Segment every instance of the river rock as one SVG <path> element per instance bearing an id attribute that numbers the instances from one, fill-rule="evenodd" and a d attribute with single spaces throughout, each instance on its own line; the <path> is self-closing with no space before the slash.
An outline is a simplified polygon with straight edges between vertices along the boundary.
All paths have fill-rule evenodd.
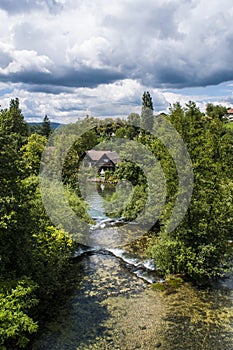
<path id="1" fill-rule="evenodd" d="M 155 344 L 155 348 L 160 348 L 162 346 L 161 342 L 159 342 Z"/>
<path id="2" fill-rule="evenodd" d="M 146 330 L 147 329 L 146 325 L 143 325 L 138 327 L 142 330 Z"/>

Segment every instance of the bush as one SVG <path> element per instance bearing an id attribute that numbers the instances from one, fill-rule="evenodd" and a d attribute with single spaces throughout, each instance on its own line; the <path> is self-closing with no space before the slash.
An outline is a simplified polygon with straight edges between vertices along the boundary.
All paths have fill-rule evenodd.
<path id="1" fill-rule="evenodd" d="M 37 286 L 34 282 L 29 279 L 25 279 L 17 282 L 14 288 L 11 282 L 12 289 L 7 291 L 6 283 L 1 285 L 0 302 L 0 341 L 1 349 L 8 348 L 7 344 L 11 343 L 13 341 L 20 349 L 26 346 L 29 340 L 28 335 L 33 333 L 37 331 L 38 326 L 28 314 L 28 311 L 32 308 L 37 305 L 38 301 L 35 296 L 34 293 L 37 288 Z"/>

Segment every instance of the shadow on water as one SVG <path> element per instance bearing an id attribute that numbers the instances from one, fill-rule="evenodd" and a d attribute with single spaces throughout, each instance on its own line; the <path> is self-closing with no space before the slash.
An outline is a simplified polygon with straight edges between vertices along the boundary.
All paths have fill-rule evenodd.
<path id="1" fill-rule="evenodd" d="M 107 320 L 111 319 L 107 306 L 104 302 L 107 298 L 116 297 L 119 295 L 126 297 L 131 294 L 135 294 L 139 291 L 144 290 L 145 286 L 143 281 L 137 280 L 136 276 L 129 279 L 129 274 L 127 270 L 123 268 L 117 259 L 107 254 L 95 254 L 83 256 L 75 264 L 78 272 L 80 268 L 84 270 L 85 274 L 81 282 L 77 284 L 77 288 L 64 302 L 59 308 L 51 321 L 47 322 L 35 340 L 31 348 L 33 350 L 72 350 L 90 348 L 91 350 L 93 344 L 101 338 L 105 338 L 105 341 L 111 340 L 111 326 L 107 328 L 105 325 Z"/>
<path id="2" fill-rule="evenodd" d="M 101 325 L 101 323 L 108 315 L 106 308 L 100 305 L 96 297 L 88 297 L 73 299 L 71 305 L 66 305 L 69 310 L 69 315 L 67 315 L 67 310 L 61 308 L 57 317 L 54 321 L 47 325 L 45 332 L 47 337 L 34 345 L 32 349 L 49 350 L 60 350 L 65 349 L 74 350 L 78 348 L 81 344 L 90 342 L 98 336 L 102 335 L 105 329 Z"/>
<path id="3" fill-rule="evenodd" d="M 92 277 L 91 279 L 92 270 L 91 263 L 87 257 L 83 257 L 81 261 L 77 261 L 74 266 L 77 271 L 77 280 L 76 289 L 74 285 L 73 293 L 66 296 L 64 296 L 63 303 L 59 302 L 57 311 L 53 313 L 53 318 L 44 325 L 34 342 L 32 346 L 32 350 L 60 350 L 64 349 L 74 350 L 78 348 L 81 344 L 90 342 L 98 336 L 102 336 L 106 329 L 102 324 L 109 316 L 106 306 L 102 306 L 100 303 L 101 298 L 91 293 Z M 86 275 L 82 277 L 80 282 L 80 270 L 84 270 Z"/>

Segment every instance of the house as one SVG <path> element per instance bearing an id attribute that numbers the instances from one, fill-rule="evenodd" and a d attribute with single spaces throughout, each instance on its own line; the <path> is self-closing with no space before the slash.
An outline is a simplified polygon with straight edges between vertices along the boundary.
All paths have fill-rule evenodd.
<path id="1" fill-rule="evenodd" d="M 117 165 L 120 161 L 120 159 L 117 153 L 118 152 L 113 151 L 95 150 L 90 150 L 86 152 L 85 153 L 84 158 L 84 162 L 85 166 L 92 167 L 97 167 L 98 171 L 103 176 L 106 170 L 110 171 L 114 171 Z"/>
<path id="2" fill-rule="evenodd" d="M 226 113 L 224 116 L 228 121 L 229 122 L 233 122 L 233 108 L 229 108 L 227 111 L 227 115 Z"/>

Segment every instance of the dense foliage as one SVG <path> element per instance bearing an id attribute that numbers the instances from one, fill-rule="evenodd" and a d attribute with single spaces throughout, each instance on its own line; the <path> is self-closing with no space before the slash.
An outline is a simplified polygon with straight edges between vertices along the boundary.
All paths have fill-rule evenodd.
<path id="1" fill-rule="evenodd" d="M 55 228 L 50 221 L 43 208 L 38 185 L 38 176 L 41 155 L 47 141 L 46 137 L 36 134 L 29 135 L 29 129 L 19 107 L 19 100 L 11 100 L 9 109 L 1 110 L 0 115 L 0 249 L 0 292 L 1 296 L 0 309 L 0 348 L 13 349 L 26 346 L 28 339 L 28 335 L 35 332 L 39 326 L 35 306 L 40 309 L 45 307 L 57 289 L 61 288 L 64 274 L 69 262 L 74 246 L 73 242 L 67 233 L 62 229 Z M 74 193 L 69 193 L 74 207 L 78 204 Z"/>
<path id="2" fill-rule="evenodd" d="M 146 213 L 140 220 L 159 224 L 160 232 L 156 234 L 149 250 L 149 255 L 155 259 L 157 265 L 165 274 L 182 273 L 197 281 L 201 281 L 217 276 L 228 267 L 232 251 L 229 243 L 233 235 L 233 208 L 232 204 L 233 192 L 233 141 L 232 130 L 224 119 L 225 107 L 208 104 L 205 113 L 201 112 L 193 101 L 183 107 L 178 103 L 171 106 L 169 114 L 157 116 L 153 115 L 153 103 L 149 93 L 145 92 L 143 96 L 141 116 L 131 113 L 126 120 L 107 118 L 103 121 L 88 117 L 79 124 L 86 132 L 76 138 L 65 159 L 62 172 L 65 195 L 73 210 L 88 222 L 90 219 L 80 193 L 79 184 L 86 175 L 85 171 L 80 175 L 79 170 L 85 151 L 92 148 L 118 151 L 122 160 L 118 165 L 115 173 L 106 172 L 105 178 L 114 182 L 119 181 L 118 189 L 109 200 L 106 209 L 109 215 L 120 216 L 128 220 L 138 219 L 143 211 L 145 203 L 149 203 Z M 38 310 L 49 302 L 57 290 L 62 287 L 64 275 L 74 248 L 74 242 L 63 228 L 54 227 L 43 208 L 38 182 L 38 176 L 41 160 L 41 156 L 51 132 L 49 118 L 45 117 L 41 128 L 31 134 L 19 107 L 19 99 L 13 99 L 10 103 L 9 109 L 1 110 L 0 115 L 0 316 L 0 349 L 14 349 L 26 346 L 31 334 L 38 330 Z M 160 132 L 176 150 L 175 140 L 171 140 L 169 132 L 159 118 L 165 119 L 176 128 L 185 144 L 192 160 L 194 176 L 194 185 L 192 199 L 185 216 L 177 228 L 171 233 L 167 232 L 168 222 L 178 193 L 179 181 L 175 162 L 168 150 L 155 134 Z M 70 142 L 65 135 L 59 142 L 63 144 Z M 58 204 L 58 208 L 61 218 L 65 215 Z M 166 183 L 166 195 L 163 199 L 163 188 Z M 164 175 L 164 184 L 160 176 L 161 168 Z M 49 195 L 56 191 L 56 182 Z M 89 175 L 93 177 L 96 173 L 91 169 Z M 159 166 L 153 163 L 153 159 L 158 159 Z M 70 125 L 71 137 L 74 125 Z M 70 217 L 64 217 L 64 223 Z M 182 162 L 182 154 L 178 155 Z M 81 230 L 81 226 L 73 229 Z M 150 153 L 144 152 L 145 147 Z"/>
<path id="3" fill-rule="evenodd" d="M 229 264 L 232 252 L 229 242 L 233 235 L 233 208 L 232 204 L 233 192 L 233 144 L 232 135 L 228 130 L 222 116 L 225 110 L 219 106 L 208 105 L 205 114 L 200 112 L 195 103 L 191 102 L 183 109 L 178 103 L 171 107 L 168 118 L 179 132 L 187 147 L 192 160 L 194 176 L 194 187 L 191 201 L 186 216 L 178 227 L 171 233 L 166 233 L 167 209 L 169 214 L 169 200 L 166 206 L 161 223 L 161 229 L 159 237 L 150 249 L 150 253 L 156 260 L 157 266 L 167 273 L 184 273 L 199 282 L 220 275 Z"/>

